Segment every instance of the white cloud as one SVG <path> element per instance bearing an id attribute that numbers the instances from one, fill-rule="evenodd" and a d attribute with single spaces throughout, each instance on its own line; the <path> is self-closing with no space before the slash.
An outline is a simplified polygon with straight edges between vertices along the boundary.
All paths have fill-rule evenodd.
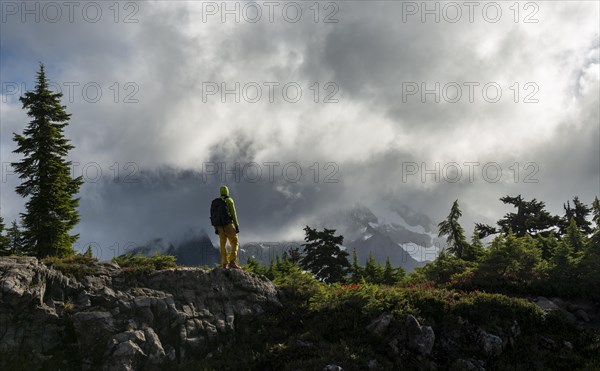
<path id="1" fill-rule="evenodd" d="M 261 198 L 265 208 L 248 203 L 247 217 L 260 208 L 262 219 L 277 220 L 280 231 L 290 231 L 290 225 L 334 204 L 351 204 L 358 199 L 376 201 L 379 194 L 393 194 L 436 218 L 444 213 L 453 199 L 461 198 L 475 218 L 495 216 L 502 206 L 497 199 L 505 194 L 523 192 L 544 200 L 559 213 L 562 202 L 576 194 L 588 199 L 599 191 L 597 162 L 556 166 L 549 158 L 592 157 L 600 145 L 593 141 L 594 127 L 598 125 L 598 2 L 539 2 L 538 24 L 514 23 L 507 4 L 501 22 L 422 23 L 417 20 L 402 24 L 400 2 L 340 2 L 337 23 L 314 23 L 308 3 L 303 5 L 305 18 L 297 23 L 284 22 L 276 13 L 276 22 L 221 22 L 217 17 L 202 23 L 202 2 L 139 2 L 138 24 L 115 23 L 108 8 L 101 22 L 24 23 L 15 20 L 2 24 L 2 81 L 31 83 L 39 60 L 46 63 L 51 79 L 58 82 L 97 82 L 104 93 L 99 103 L 88 103 L 77 90 L 74 102 L 65 102 L 73 116 L 67 132 L 76 147 L 71 156 L 83 164 L 95 161 L 111 177 L 110 165 L 134 162 L 142 169 L 156 169 L 164 165 L 182 169 L 201 169 L 203 162 L 218 160 L 233 162 L 298 161 L 304 168 L 332 161 L 338 163 L 340 183 L 324 190 L 309 180 L 294 185 L 239 183 L 240 193 L 250 195 L 273 192 L 277 201 Z M 106 203 L 104 212 L 119 210 L 112 219 L 135 220 L 126 226 L 112 224 L 95 215 L 82 215 L 82 230 L 99 240 L 106 229 L 116 228 L 121 239 L 179 230 L 177 226 L 162 226 L 156 215 L 166 203 L 183 213 L 170 215 L 183 229 L 196 210 L 187 208 L 185 196 L 196 197 L 191 184 L 174 182 L 187 190 L 182 192 L 169 188 L 157 195 L 140 185 L 138 202 L 130 206 L 121 185 L 84 185 L 82 210 L 88 213 Z M 432 163 L 494 161 L 507 167 L 514 163 L 536 162 L 541 166 L 540 175 L 553 181 L 530 186 L 504 179 L 495 184 L 480 181 L 472 184 L 402 182 L 401 163 L 405 161 Z M 402 102 L 402 82 L 439 83 L 479 81 L 475 102 L 469 104 L 466 87 L 459 103 L 424 104 L 417 98 Z M 230 94 L 224 104 L 219 94 L 208 96 L 208 102 L 202 100 L 203 82 L 247 85 L 254 82 L 263 88 L 259 103 L 235 102 Z M 13 95 L 1 106 L 2 161 L 13 160 L 11 134 L 27 122 Z M 21 200 L 8 190 L 17 183 L 15 179 L 3 184 L 2 207 L 9 220 L 15 217 Z M 502 88 L 502 100 L 494 104 L 483 101 L 480 88 L 486 82 L 497 82 Z M 281 86 L 292 81 L 303 89 L 299 103 L 288 103 L 281 94 Z M 337 83 L 339 103 L 323 104 L 329 81 Z M 534 82 L 540 89 L 535 95 L 539 103 L 525 104 L 521 101 L 535 88 L 525 89 L 526 82 Z M 268 102 L 267 82 L 278 82 L 273 103 Z M 260 219 L 250 225 L 256 235 L 273 232 L 260 226 Z M 135 87 L 140 88 L 133 96 L 139 103 L 122 103 Z M 519 103 L 514 103 L 513 83 L 519 82 Z M 319 104 L 314 102 L 314 83 L 319 82 Z M 114 83 L 118 82 L 118 103 L 114 102 Z M 268 204 L 280 207 L 269 216 Z M 144 201 L 144 191 L 157 199 Z M 161 176 L 162 182 L 181 173 Z M 282 207 L 280 196 L 289 202 Z M 576 183 L 585 176 L 590 181 Z M 201 186 L 194 191 L 207 193 Z"/>

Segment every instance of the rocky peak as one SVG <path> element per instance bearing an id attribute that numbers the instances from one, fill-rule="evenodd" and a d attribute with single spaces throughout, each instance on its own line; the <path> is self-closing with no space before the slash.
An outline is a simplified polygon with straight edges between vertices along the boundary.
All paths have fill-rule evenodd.
<path id="1" fill-rule="evenodd" d="M 170 365 L 206 358 L 233 339 L 242 328 L 241 323 L 249 322 L 266 312 L 279 310 L 282 306 L 277 287 L 265 277 L 241 270 L 210 269 L 195 267 L 181 267 L 163 270 L 144 275 L 133 275 L 123 270 L 114 262 L 95 262 L 81 279 L 70 277 L 32 257 L 0 257 L 0 369 L 10 369 L 30 364 L 32 369 L 65 369 L 144 370 L 163 369 Z"/>

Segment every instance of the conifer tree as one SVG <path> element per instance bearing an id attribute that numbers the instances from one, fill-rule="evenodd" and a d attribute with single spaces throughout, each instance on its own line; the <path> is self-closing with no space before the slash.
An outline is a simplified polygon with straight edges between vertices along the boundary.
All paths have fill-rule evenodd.
<path id="1" fill-rule="evenodd" d="M 505 196 L 500 199 L 503 203 L 512 205 L 517 209 L 517 213 L 508 213 L 496 223 L 501 227 L 502 232 L 507 234 L 510 229 L 516 237 L 521 237 L 527 234 L 533 234 L 542 233 L 551 228 L 560 224 L 560 217 L 551 215 L 545 208 L 545 203 L 534 199 L 527 201 L 519 195 L 515 197 Z"/>
<path id="2" fill-rule="evenodd" d="M 374 256 L 369 252 L 369 257 L 366 262 L 364 270 L 365 281 L 372 283 L 377 284 L 382 283 L 384 270 L 380 263 L 375 261 Z"/>
<path id="3" fill-rule="evenodd" d="M 600 200 L 596 196 L 592 204 L 592 211 L 593 219 L 595 226 L 592 231 L 592 235 L 588 244 L 589 247 L 596 249 L 600 254 Z"/>
<path id="4" fill-rule="evenodd" d="M 401 267 L 394 269 L 390 261 L 389 256 L 386 260 L 385 266 L 383 274 L 383 283 L 389 285 L 393 285 L 401 281 L 405 275 L 405 270 Z"/>
<path id="5" fill-rule="evenodd" d="M 288 258 L 291 263 L 295 264 L 299 264 L 300 261 L 302 257 L 302 253 L 300 251 L 299 247 L 293 247 L 289 249 L 288 254 Z"/>
<path id="6" fill-rule="evenodd" d="M 359 263 L 356 251 L 356 249 L 353 249 L 352 258 L 352 264 L 350 268 L 350 275 L 351 273 L 350 281 L 353 283 L 359 283 L 364 275 L 364 271 L 362 266 Z"/>
<path id="7" fill-rule="evenodd" d="M 343 242 L 343 236 L 334 236 L 335 230 L 325 228 L 322 232 L 307 226 L 304 228 L 305 234 L 304 255 L 300 262 L 301 266 L 305 269 L 311 272 L 318 278 L 328 283 L 342 281 L 345 277 L 350 267 L 350 264 L 347 257 L 348 253 L 339 247 Z"/>
<path id="8" fill-rule="evenodd" d="M 476 229 L 475 231 L 474 229 L 471 239 L 471 246 L 472 246 L 477 250 L 482 250 L 484 247 L 479 234 Z"/>
<path id="9" fill-rule="evenodd" d="M 585 237 L 578 227 L 574 217 L 570 221 L 569 225 L 566 230 L 566 233 L 563 237 L 564 242 L 568 245 L 574 256 L 583 253 L 586 242 Z"/>
<path id="10" fill-rule="evenodd" d="M 554 232 L 550 232 L 547 236 L 536 236 L 536 245 L 541 252 L 541 258 L 546 261 L 549 261 L 554 254 L 558 246 L 559 241 L 556 236 Z"/>
<path id="11" fill-rule="evenodd" d="M 550 276 L 550 284 L 562 295 L 572 292 L 575 284 L 574 273 L 575 260 L 573 257 L 573 251 L 570 245 L 561 240 L 550 262 L 549 272 Z"/>
<path id="12" fill-rule="evenodd" d="M 448 251 L 454 254 L 458 259 L 463 259 L 468 245 L 464 235 L 464 231 L 458 220 L 462 215 L 461 211 L 458 204 L 458 200 L 455 200 L 451 208 L 450 214 L 448 215 L 447 219 L 438 224 L 439 231 L 438 233 L 438 237 L 447 236 Z"/>
<path id="13" fill-rule="evenodd" d="M 463 254 L 463 259 L 469 261 L 475 261 L 484 254 L 484 246 L 482 242 L 479 234 L 476 228 L 473 232 L 471 239 L 471 243 L 466 245 L 466 248 Z"/>
<path id="14" fill-rule="evenodd" d="M 581 292 L 587 296 L 596 300 L 600 300 L 600 272 L 600 200 L 596 197 L 592 204 L 592 213 L 595 226 L 592 232 L 592 236 L 588 239 L 585 250 L 577 270 L 581 273 L 578 281 L 581 287 Z"/>
<path id="15" fill-rule="evenodd" d="M 474 232 L 477 233 L 478 238 L 481 239 L 498 233 L 499 232 L 496 228 L 491 226 L 484 223 L 475 223 L 475 227 Z"/>
<path id="16" fill-rule="evenodd" d="M 9 250 L 11 254 L 22 254 L 26 252 L 23 248 L 22 239 L 22 234 L 16 220 L 13 220 L 11 227 L 7 232 L 7 235 Z"/>
<path id="17" fill-rule="evenodd" d="M 565 211 L 561 228 L 561 233 L 567 233 L 567 229 L 570 223 L 571 219 L 575 219 L 576 225 L 586 237 L 592 233 L 591 222 L 587 220 L 587 218 L 592 210 L 592 209 L 580 201 L 576 195 L 573 200 L 573 208 L 568 200 L 566 204 L 562 204 Z"/>
<path id="18" fill-rule="evenodd" d="M 22 161 L 11 163 L 22 182 L 15 191 L 24 198 L 29 198 L 26 204 L 26 212 L 21 214 L 24 229 L 23 234 L 25 247 L 39 257 L 70 255 L 74 253 L 72 246 L 80 235 L 70 235 L 69 231 L 79 222 L 79 215 L 76 209 L 79 203 L 79 198 L 74 198 L 83 182 L 82 177 L 72 178 L 70 174 L 71 162 L 66 160 L 69 151 L 74 148 L 64 136 L 63 131 L 71 117 L 59 100 L 63 93 L 53 93 L 49 88 L 43 64 L 37 74 L 37 83 L 34 90 L 26 93 L 19 99 L 31 120 L 22 135 L 14 133 L 13 139 L 17 144 L 17 149 L 13 152 L 24 155 Z"/>
<path id="19" fill-rule="evenodd" d="M 9 240 L 4 234 L 4 230 L 5 226 L 3 217 L 0 214 L 0 255 L 6 255 L 10 254 Z"/>

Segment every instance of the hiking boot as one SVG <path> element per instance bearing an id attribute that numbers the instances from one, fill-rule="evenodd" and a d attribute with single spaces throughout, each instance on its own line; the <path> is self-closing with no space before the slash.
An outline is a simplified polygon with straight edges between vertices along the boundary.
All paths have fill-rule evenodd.
<path id="1" fill-rule="evenodd" d="M 229 264 L 229 268 L 240 269 L 240 268 L 235 261 L 231 261 Z"/>

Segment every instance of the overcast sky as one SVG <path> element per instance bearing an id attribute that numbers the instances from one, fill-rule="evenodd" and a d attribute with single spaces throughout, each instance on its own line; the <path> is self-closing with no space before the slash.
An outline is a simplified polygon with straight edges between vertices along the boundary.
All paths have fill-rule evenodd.
<path id="1" fill-rule="evenodd" d="M 22 213 L 24 201 L 13 192 L 18 180 L 7 164 L 16 160 L 12 132 L 20 133 L 29 121 L 17 98 L 32 88 L 39 61 L 46 65 L 48 78 L 64 93 L 63 102 L 72 116 L 66 135 L 76 147 L 70 154 L 76 176 L 86 172 L 80 195 L 81 222 L 76 229 L 83 245 L 94 241 L 104 250 L 142 243 L 156 236 L 174 240 L 209 229 L 208 208 L 222 182 L 229 185 L 238 209 L 242 241 L 302 239 L 302 227 L 321 215 L 359 203 L 380 211 L 393 198 L 439 222 L 448 212 L 453 200 L 460 199 L 465 227 L 470 232 L 474 221 L 493 223 L 510 210 L 497 199 L 508 194 L 544 200 L 551 212 L 562 213 L 562 204 L 577 194 L 588 205 L 600 193 L 599 74 L 599 3 L 595 1 L 475 2 L 426 2 L 379 1 L 317 2 L 202 2 L 198 1 L 90 2 L 2 2 L 0 28 L 2 98 L 0 120 L 2 176 L 0 205 L 7 223 Z"/>

